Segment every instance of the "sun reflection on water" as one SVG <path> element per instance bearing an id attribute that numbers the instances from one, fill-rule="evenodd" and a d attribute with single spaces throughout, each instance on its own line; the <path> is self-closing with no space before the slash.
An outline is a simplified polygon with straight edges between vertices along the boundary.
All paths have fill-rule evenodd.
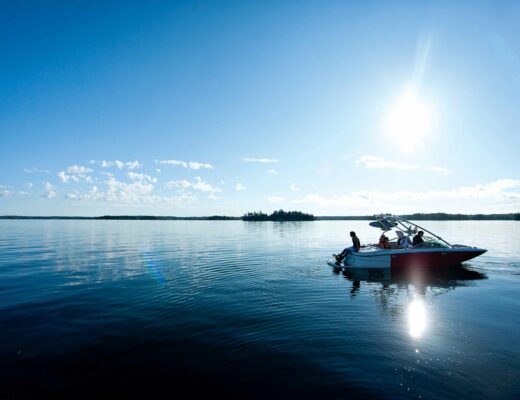
<path id="1" fill-rule="evenodd" d="M 422 336 L 426 328 L 426 310 L 424 302 L 420 299 L 414 299 L 408 306 L 407 315 L 408 313 L 409 334 L 414 338 L 418 338 Z"/>

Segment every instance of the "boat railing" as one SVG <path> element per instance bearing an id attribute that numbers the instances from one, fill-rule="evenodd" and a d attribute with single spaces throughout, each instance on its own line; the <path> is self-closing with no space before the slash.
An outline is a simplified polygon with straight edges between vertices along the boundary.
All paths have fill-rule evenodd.
<path id="1" fill-rule="evenodd" d="M 395 224 L 394 228 L 398 228 L 402 229 L 407 236 L 412 236 L 410 235 L 415 234 L 420 230 L 421 230 L 431 235 L 445 244 L 450 248 L 453 247 L 451 244 L 441 237 L 428 230 L 427 229 L 405 219 L 399 216 L 388 214 L 382 214 L 378 216 L 374 216 L 376 220 L 380 221 L 384 219 L 391 222 L 391 223 Z"/>

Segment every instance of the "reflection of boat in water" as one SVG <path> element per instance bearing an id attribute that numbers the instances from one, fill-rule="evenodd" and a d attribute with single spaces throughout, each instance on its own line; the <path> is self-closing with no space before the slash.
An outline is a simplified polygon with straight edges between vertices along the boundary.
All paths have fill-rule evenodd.
<path id="1" fill-rule="evenodd" d="M 380 309 L 386 313 L 396 316 L 402 314 L 404 306 L 402 296 L 414 299 L 430 296 L 434 296 L 449 292 L 457 287 L 470 285 L 472 281 L 487 279 L 486 274 L 459 265 L 451 268 L 422 270 L 412 269 L 404 270 L 385 268 L 335 268 L 334 273 L 343 275 L 345 279 L 352 282 L 350 293 L 352 298 L 356 297 L 362 286 L 362 282 L 366 283 L 365 287 L 375 299 Z"/>
<path id="2" fill-rule="evenodd" d="M 480 255 L 488 250 L 457 244 L 451 244 L 426 229 L 400 217 L 391 215 L 375 216 L 375 220 L 369 225 L 381 229 L 385 232 L 396 230 L 396 236 L 400 232 L 408 238 L 422 230 L 431 236 L 424 236 L 424 243 L 399 249 L 397 236 L 389 241 L 390 249 L 384 249 L 375 244 L 371 244 L 363 247 L 357 252 L 350 252 L 340 265 L 334 259 L 330 259 L 326 262 L 333 267 L 350 267 L 374 269 L 400 269 L 417 268 L 421 269 L 440 268 L 457 265 Z"/>
<path id="3" fill-rule="evenodd" d="M 380 268 L 353 268 L 355 267 L 344 268 L 336 267 L 335 271 L 338 273 L 341 271 L 347 280 L 356 281 L 376 282 L 392 284 L 410 283 L 422 286 L 437 286 L 441 287 L 448 286 L 463 286 L 465 281 L 471 281 L 475 280 L 486 279 L 486 275 L 480 272 L 459 265 L 448 269 L 402 269 Z"/>

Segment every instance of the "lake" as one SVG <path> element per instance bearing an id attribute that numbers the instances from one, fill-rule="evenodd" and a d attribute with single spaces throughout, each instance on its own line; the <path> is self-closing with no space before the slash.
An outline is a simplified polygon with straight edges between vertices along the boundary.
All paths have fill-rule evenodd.
<path id="1" fill-rule="evenodd" d="M 366 275 L 332 270 L 324 260 L 350 243 L 348 232 L 354 229 L 363 243 L 376 242 L 381 232 L 368 226 L 368 221 L 264 222 L 221 221 L 118 221 L 0 220 L 0 398 L 97 397 L 101 394 L 121 397 L 158 398 L 208 396 L 234 398 L 328 398 L 507 399 L 520 398 L 520 221 L 423 221 L 419 223 L 451 242 L 487 248 L 488 252 L 449 273 L 410 278 Z"/>

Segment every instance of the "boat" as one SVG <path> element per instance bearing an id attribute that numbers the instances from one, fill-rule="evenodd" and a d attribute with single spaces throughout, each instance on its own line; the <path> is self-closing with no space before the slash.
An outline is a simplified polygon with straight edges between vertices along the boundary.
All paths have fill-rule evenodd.
<path id="1" fill-rule="evenodd" d="M 358 252 L 350 252 L 340 264 L 334 259 L 327 260 L 328 264 L 336 268 L 350 267 L 357 268 L 405 269 L 412 268 L 424 269 L 449 267 L 458 265 L 465 261 L 472 259 L 486 252 L 486 249 L 457 244 L 451 244 L 439 236 L 424 228 L 399 216 L 388 214 L 382 214 L 374 217 L 375 221 L 369 222 L 370 226 L 380 229 L 385 233 L 394 232 L 397 236 L 389 240 L 390 249 L 383 249 L 377 244 L 363 245 Z M 403 236 L 409 239 L 420 231 L 424 232 L 423 243 L 405 248 L 398 248 L 398 235 Z"/>

